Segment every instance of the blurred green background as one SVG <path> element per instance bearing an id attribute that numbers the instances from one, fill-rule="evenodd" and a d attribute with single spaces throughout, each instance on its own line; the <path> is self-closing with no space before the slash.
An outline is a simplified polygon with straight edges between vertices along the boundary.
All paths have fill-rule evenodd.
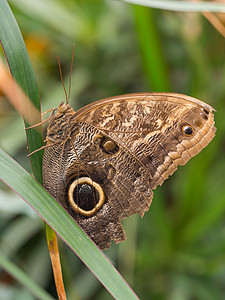
<path id="1" fill-rule="evenodd" d="M 36 76 L 39 88 L 43 112 L 50 108 L 58 106 L 65 97 L 59 75 L 56 55 L 60 57 L 65 83 L 68 86 L 72 47 L 75 42 L 75 50 L 70 104 L 76 109 L 92 101 L 119 94 L 134 92 L 160 91 L 184 93 L 200 99 L 212 105 L 216 110 L 216 120 L 217 134 L 212 143 L 184 167 L 180 167 L 174 175 L 154 191 L 154 198 L 150 210 L 141 221 L 139 216 L 134 216 L 123 222 L 127 236 L 127 240 L 105 252 L 137 294 L 142 299 L 166 299 L 171 300 L 202 299 L 206 300 L 225 299 L 225 137 L 224 133 L 225 127 L 225 40 L 200 13 L 181 13 L 169 12 L 125 4 L 117 1 L 51 0 L 18 0 L 9 2 L 23 34 Z M 56 298 L 56 294 L 42 220 L 25 203 L 1 183 L 0 198 L 0 250 Z M 60 241 L 60 249 L 64 278 L 68 299 L 108 299 L 112 298 L 84 265 L 64 243 Z M 0 91 L 0 139 L 1 147 L 27 169 L 31 171 L 27 156 L 26 141 L 22 119 L 8 101 L 4 93 Z M 0 269 L 0 300 L 36 299 L 7 273 Z M 225 19 L 219 16 L 222 23 Z"/>

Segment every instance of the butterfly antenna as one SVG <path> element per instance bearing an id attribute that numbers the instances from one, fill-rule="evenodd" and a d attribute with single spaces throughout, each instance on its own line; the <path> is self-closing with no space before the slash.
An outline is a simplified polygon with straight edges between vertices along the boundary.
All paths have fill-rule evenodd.
<path id="1" fill-rule="evenodd" d="M 71 88 L 71 84 L 72 72 L 72 68 L 73 64 L 74 54 L 75 44 L 73 44 L 73 48 L 71 61 L 70 72 L 70 77 L 69 88 L 69 92 L 67 102 L 68 105 L 68 101 L 70 97 Z"/>
<path id="2" fill-rule="evenodd" d="M 58 64 L 60 73 L 61 80 L 64 90 L 66 98 L 66 102 L 68 105 L 68 99 L 66 90 L 63 79 L 62 74 L 62 72 L 59 58 L 57 55 Z"/>

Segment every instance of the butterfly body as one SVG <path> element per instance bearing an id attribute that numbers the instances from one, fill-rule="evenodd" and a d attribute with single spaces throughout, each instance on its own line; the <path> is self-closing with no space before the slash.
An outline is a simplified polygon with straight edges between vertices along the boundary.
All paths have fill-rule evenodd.
<path id="1" fill-rule="evenodd" d="M 117 244 L 126 238 L 121 224 L 121 220 L 134 214 L 143 215 L 149 208 L 153 195 L 152 189 L 162 184 L 164 180 L 176 170 L 178 165 L 183 165 L 193 156 L 200 152 L 212 139 L 215 133 L 213 108 L 203 102 L 187 96 L 169 93 L 142 93 L 118 96 L 97 101 L 82 108 L 76 112 L 67 104 L 61 104 L 56 113 L 51 119 L 47 131 L 47 147 L 44 154 L 43 165 L 43 178 L 44 186 L 56 200 L 60 202 L 63 206 L 98 245 L 102 249 L 109 248 L 112 240 Z"/>

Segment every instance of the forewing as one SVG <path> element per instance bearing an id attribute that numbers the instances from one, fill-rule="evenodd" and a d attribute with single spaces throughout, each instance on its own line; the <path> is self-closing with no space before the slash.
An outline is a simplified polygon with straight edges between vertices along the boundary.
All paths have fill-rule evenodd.
<path id="1" fill-rule="evenodd" d="M 198 153 L 209 144 L 215 134 L 213 108 L 207 104 L 194 98 L 179 94 L 165 93 L 143 94 L 133 94 L 104 99 L 82 109 L 76 113 L 76 121 L 88 124 L 102 131 L 119 144 L 121 148 L 146 169 L 146 174 L 150 179 L 150 186 L 154 188 L 161 183 L 176 170 L 178 165 L 183 165 L 192 157 Z M 192 135 L 187 135 L 182 131 L 185 125 L 191 126 L 193 130 Z"/>

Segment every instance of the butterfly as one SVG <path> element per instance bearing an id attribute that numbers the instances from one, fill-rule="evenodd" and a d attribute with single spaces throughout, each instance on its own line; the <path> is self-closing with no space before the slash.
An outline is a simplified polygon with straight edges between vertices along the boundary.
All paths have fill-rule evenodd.
<path id="1" fill-rule="evenodd" d="M 75 112 L 67 102 L 60 105 L 55 113 L 50 119 L 47 130 L 46 145 L 43 160 L 43 183 L 48 192 L 60 203 L 102 250 L 109 248 L 112 240 L 116 244 L 125 240 L 125 234 L 120 221 L 136 213 L 142 217 L 149 208 L 153 197 L 153 190 L 177 170 L 178 165 L 185 165 L 189 159 L 197 154 L 208 145 L 215 135 L 214 116 L 212 107 L 201 101 L 185 95 L 170 93 L 134 93 L 103 99 L 92 103 Z"/>

